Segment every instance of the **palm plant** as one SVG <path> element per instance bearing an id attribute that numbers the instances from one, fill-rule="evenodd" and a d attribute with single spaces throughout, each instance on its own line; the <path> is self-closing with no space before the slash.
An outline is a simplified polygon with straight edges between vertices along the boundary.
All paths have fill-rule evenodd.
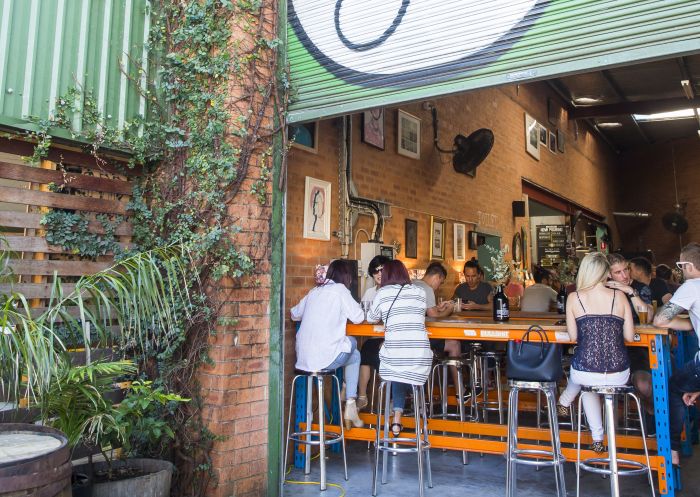
<path id="1" fill-rule="evenodd" d="M 59 278 L 55 275 L 48 310 L 34 317 L 25 297 L 16 293 L 0 296 L 0 385 L 15 398 L 19 397 L 20 385 L 24 384 L 31 403 L 40 406 L 43 395 L 52 392 L 52 382 L 62 374 L 59 356 L 67 348 L 59 337 L 59 329 L 80 330 L 83 336 L 88 364 L 92 345 L 91 326 L 95 328 L 96 336 L 102 345 L 118 346 L 120 351 L 131 350 L 144 357 L 155 349 L 178 346 L 174 337 L 182 337 L 179 332 L 191 316 L 192 303 L 190 289 L 196 281 L 196 272 L 189 270 L 192 266 L 188 246 L 174 245 L 170 247 L 135 253 L 102 272 L 80 278 L 73 291 L 66 293 Z M 5 276 L 10 253 L 3 247 L 0 251 L 0 268 Z M 117 338 L 110 336 L 110 329 L 119 329 Z"/>
<path id="2" fill-rule="evenodd" d="M 39 400 L 37 406 L 41 412 L 42 421 L 62 431 L 67 437 L 70 446 L 74 447 L 80 442 L 103 449 L 103 441 L 107 434 L 111 434 L 117 440 L 123 440 L 123 427 L 117 422 L 113 405 L 105 398 L 105 394 L 114 390 L 114 384 L 119 377 L 136 373 L 136 367 L 132 361 L 96 362 L 81 366 L 71 366 L 69 357 L 65 356 L 60 359 L 56 376 Z"/>

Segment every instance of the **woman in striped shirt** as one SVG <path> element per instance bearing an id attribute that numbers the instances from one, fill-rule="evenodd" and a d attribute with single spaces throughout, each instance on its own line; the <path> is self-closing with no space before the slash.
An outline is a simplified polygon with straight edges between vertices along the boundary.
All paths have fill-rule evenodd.
<path id="1" fill-rule="evenodd" d="M 394 260 L 384 264 L 380 289 L 375 297 L 367 317 L 368 322 L 384 321 L 385 325 L 384 343 L 379 353 L 380 363 L 379 374 L 383 380 L 392 382 L 393 423 L 391 427 L 392 433 L 396 436 L 401 432 L 402 426 L 400 422 L 405 403 L 405 397 L 409 385 L 424 385 L 428 377 L 433 357 L 425 326 L 426 296 L 423 289 L 412 284 L 408 272 L 402 262 Z"/>

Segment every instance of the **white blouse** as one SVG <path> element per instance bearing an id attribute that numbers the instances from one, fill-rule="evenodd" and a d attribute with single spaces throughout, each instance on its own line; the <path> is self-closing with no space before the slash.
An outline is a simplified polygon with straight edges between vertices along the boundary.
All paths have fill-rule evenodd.
<path id="1" fill-rule="evenodd" d="M 364 321 L 364 312 L 359 303 L 355 301 L 350 292 L 343 284 L 339 284 L 329 280 L 323 285 L 312 289 L 291 311 L 292 320 L 302 322 L 296 337 L 296 368 L 305 371 L 318 371 L 330 365 L 341 352 L 349 353 L 351 349 L 350 339 L 346 335 L 347 320 L 357 324 Z"/>

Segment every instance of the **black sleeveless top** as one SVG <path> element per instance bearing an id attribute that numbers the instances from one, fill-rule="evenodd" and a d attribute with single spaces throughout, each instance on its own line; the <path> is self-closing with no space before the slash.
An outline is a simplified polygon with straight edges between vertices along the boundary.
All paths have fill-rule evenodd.
<path id="1" fill-rule="evenodd" d="M 630 364 L 623 333 L 624 319 L 613 314 L 616 293 L 614 289 L 612 307 L 609 315 L 584 314 L 576 319 L 578 333 L 578 345 L 572 363 L 574 369 L 587 372 L 604 373 L 621 372 L 629 368 Z M 575 293 L 584 312 L 586 311 L 577 292 Z"/>

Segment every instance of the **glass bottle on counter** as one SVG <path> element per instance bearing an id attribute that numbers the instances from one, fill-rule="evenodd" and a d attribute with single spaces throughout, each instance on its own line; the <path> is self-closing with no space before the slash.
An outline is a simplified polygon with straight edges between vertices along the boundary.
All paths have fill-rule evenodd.
<path id="1" fill-rule="evenodd" d="M 497 322 L 505 322 L 509 320 L 509 301 L 507 296 L 505 295 L 503 285 L 498 285 L 497 290 L 493 298 L 493 320 Z"/>
<path id="2" fill-rule="evenodd" d="M 557 310 L 558 314 L 565 314 L 566 310 L 566 301 L 567 297 L 566 286 L 562 283 L 560 287 L 559 291 L 557 295 Z"/>

